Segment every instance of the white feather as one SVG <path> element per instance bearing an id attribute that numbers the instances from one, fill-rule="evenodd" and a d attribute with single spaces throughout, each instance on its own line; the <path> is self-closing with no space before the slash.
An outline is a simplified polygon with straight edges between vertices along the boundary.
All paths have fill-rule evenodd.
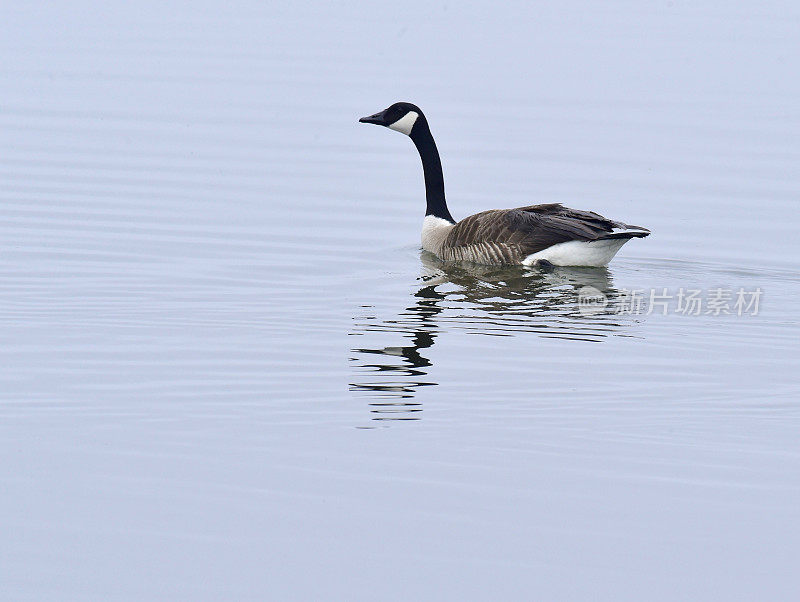
<path id="1" fill-rule="evenodd" d="M 430 215 L 424 217 L 422 232 L 422 247 L 427 251 L 439 256 L 447 236 L 455 225 L 447 220 Z"/>
<path id="2" fill-rule="evenodd" d="M 629 239 L 622 239 L 606 239 L 594 241 L 569 241 L 556 244 L 528 256 L 523 261 L 523 265 L 531 265 L 538 260 L 545 260 L 557 266 L 578 266 L 605 267 L 619 250 Z"/>
<path id="3" fill-rule="evenodd" d="M 400 119 L 389 125 L 389 128 L 407 135 L 410 135 L 412 129 L 419 115 L 416 111 L 410 111 Z"/>

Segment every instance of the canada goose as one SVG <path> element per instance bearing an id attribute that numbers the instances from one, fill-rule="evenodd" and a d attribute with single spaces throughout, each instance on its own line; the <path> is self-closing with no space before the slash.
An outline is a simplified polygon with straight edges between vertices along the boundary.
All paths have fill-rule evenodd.
<path id="1" fill-rule="evenodd" d="M 491 265 L 507 264 L 605 267 L 627 240 L 649 236 L 650 230 L 607 219 L 594 212 L 576 210 L 554 203 L 480 212 L 456 222 L 449 211 L 445 199 L 443 174 L 439 154 L 425 115 L 415 104 L 399 102 L 376 114 L 361 118 L 360 122 L 381 125 L 407 135 L 412 139 L 421 157 L 426 190 L 427 208 L 422 230 L 422 247 L 445 261 L 462 260 Z"/>

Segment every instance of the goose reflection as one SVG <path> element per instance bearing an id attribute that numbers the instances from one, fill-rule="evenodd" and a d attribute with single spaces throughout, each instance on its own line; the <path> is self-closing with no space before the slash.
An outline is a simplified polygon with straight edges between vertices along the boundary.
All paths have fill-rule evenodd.
<path id="1" fill-rule="evenodd" d="M 441 303 L 447 297 L 436 290 L 436 284 L 427 284 L 414 293 L 415 303 L 401 312 L 397 319 L 377 321 L 374 316 L 367 316 L 357 320 L 352 334 L 356 335 L 371 332 L 400 333 L 411 341 L 409 346 L 373 348 L 355 348 L 350 351 L 356 355 L 350 359 L 359 368 L 359 372 L 368 371 L 376 377 L 368 381 L 351 383 L 350 390 L 370 392 L 374 400 L 370 404 L 374 420 L 413 420 L 418 418 L 415 414 L 421 411 L 421 404 L 412 400 L 417 388 L 438 384 L 424 379 L 432 362 L 420 352 L 433 346 L 437 331 L 435 317 L 443 311 Z M 376 355 L 380 357 L 377 364 L 371 358 Z M 388 358 L 399 358 L 399 363 L 393 362 Z"/>
<path id="2" fill-rule="evenodd" d="M 396 315 L 382 319 L 370 305 L 355 319 L 351 334 L 379 344 L 351 348 L 351 358 L 356 374 L 355 382 L 350 383 L 350 389 L 368 396 L 373 420 L 416 420 L 421 417 L 422 405 L 416 398 L 418 389 L 439 384 L 428 375 L 433 364 L 426 350 L 433 346 L 437 336 L 450 331 L 492 336 L 522 336 L 529 335 L 596 342 L 610 336 L 626 336 L 624 318 L 611 307 L 598 306 L 588 313 L 581 304 L 581 297 L 587 290 L 596 291 L 608 299 L 619 298 L 620 294 L 614 287 L 608 270 L 603 268 L 555 268 L 545 271 L 513 266 L 493 267 L 468 264 L 445 264 L 433 255 L 423 252 L 420 285 L 412 294 L 412 303 Z M 379 346 L 384 342 L 396 343 L 405 341 L 401 346 Z"/>

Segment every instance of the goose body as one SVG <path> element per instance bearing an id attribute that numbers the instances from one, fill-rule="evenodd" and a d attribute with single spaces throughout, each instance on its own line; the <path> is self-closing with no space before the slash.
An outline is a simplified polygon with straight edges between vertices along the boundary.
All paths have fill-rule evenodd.
<path id="1" fill-rule="evenodd" d="M 464 261 L 492 265 L 516 264 L 521 265 L 551 264 L 559 266 L 605 266 L 629 239 L 647 237 L 650 230 L 607 219 L 597 213 L 567 208 L 557 203 L 533 205 L 511 209 L 498 209 L 481 212 L 456 222 L 448 210 L 444 194 L 444 184 L 440 158 L 426 119 L 421 110 L 411 103 L 396 103 L 380 113 L 362 118 L 360 122 L 381 125 L 408 135 L 416 145 L 422 160 L 426 191 L 427 209 L 422 230 L 422 247 L 445 261 Z"/>

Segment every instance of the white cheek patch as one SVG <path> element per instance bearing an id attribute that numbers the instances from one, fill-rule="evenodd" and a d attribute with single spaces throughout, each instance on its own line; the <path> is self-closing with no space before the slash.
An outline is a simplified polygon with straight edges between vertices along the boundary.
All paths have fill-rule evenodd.
<path id="1" fill-rule="evenodd" d="M 388 126 L 389 128 L 407 135 L 410 135 L 412 129 L 419 116 L 418 112 L 410 111 L 405 116 Z"/>

